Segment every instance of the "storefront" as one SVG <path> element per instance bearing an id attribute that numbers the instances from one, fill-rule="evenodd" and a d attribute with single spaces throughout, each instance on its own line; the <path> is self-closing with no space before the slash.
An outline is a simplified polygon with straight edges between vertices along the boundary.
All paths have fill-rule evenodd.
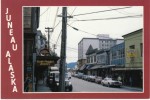
<path id="1" fill-rule="evenodd" d="M 142 68 L 114 68 L 112 69 L 113 73 L 117 73 L 118 76 L 119 74 L 122 78 L 123 85 L 134 87 L 138 87 L 142 88 L 143 86 L 143 72 Z"/>

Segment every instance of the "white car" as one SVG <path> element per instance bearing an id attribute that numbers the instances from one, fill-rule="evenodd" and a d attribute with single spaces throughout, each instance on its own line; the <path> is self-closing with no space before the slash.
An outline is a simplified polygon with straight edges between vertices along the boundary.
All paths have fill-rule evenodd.
<path id="1" fill-rule="evenodd" d="M 111 78 L 104 78 L 101 82 L 102 85 L 104 86 L 104 85 L 109 87 L 112 86 L 121 87 L 122 86 L 122 82 L 115 80 L 114 80 Z"/>

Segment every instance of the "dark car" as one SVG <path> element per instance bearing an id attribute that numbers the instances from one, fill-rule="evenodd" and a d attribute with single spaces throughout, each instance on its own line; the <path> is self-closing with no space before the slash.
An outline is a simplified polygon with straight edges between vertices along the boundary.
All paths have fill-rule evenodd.
<path id="1" fill-rule="evenodd" d="M 59 91 L 59 71 L 54 71 L 50 73 L 52 75 L 52 79 L 49 81 L 51 82 L 50 85 L 51 83 L 50 89 L 51 87 L 52 91 L 56 92 Z M 73 87 L 71 82 L 70 79 L 71 77 L 68 76 L 68 73 L 66 73 L 65 76 L 65 91 L 67 92 L 72 91 Z"/>

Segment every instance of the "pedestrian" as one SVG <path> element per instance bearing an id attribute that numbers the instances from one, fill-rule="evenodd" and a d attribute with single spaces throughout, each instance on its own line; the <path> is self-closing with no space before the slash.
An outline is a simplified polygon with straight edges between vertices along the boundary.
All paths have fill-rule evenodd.
<path id="1" fill-rule="evenodd" d="M 31 80 L 28 74 L 27 74 L 25 79 L 24 86 L 24 91 L 27 92 L 29 91 L 29 84 L 31 81 Z"/>
<path id="2" fill-rule="evenodd" d="M 120 77 L 119 75 L 117 80 L 121 82 L 122 80 L 121 75 Z"/>
<path id="3" fill-rule="evenodd" d="M 130 85 L 132 88 L 132 77 L 129 78 Z"/>

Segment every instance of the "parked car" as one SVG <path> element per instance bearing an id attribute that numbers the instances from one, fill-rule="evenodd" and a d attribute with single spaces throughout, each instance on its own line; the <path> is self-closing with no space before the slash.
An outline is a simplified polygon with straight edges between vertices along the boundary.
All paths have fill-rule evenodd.
<path id="1" fill-rule="evenodd" d="M 92 76 L 88 77 L 90 78 L 89 81 L 94 82 L 95 82 L 95 76 L 90 75 Z"/>
<path id="2" fill-rule="evenodd" d="M 71 76 L 76 77 L 78 76 L 78 74 L 74 74 Z"/>
<path id="3" fill-rule="evenodd" d="M 91 75 L 87 75 L 87 76 L 86 80 L 89 81 L 90 81 L 90 79 Z"/>
<path id="4" fill-rule="evenodd" d="M 50 74 L 52 75 L 52 79 L 50 81 L 51 83 L 50 86 L 51 84 L 50 88 L 53 89 L 51 90 L 56 92 L 59 91 L 59 71 L 52 71 Z M 67 92 L 72 91 L 73 87 L 71 82 L 70 79 L 71 77 L 68 76 L 68 73 L 66 73 L 65 76 L 65 91 Z"/>
<path id="5" fill-rule="evenodd" d="M 78 73 L 78 76 L 77 77 L 81 79 L 83 75 L 83 73 Z"/>
<path id="6" fill-rule="evenodd" d="M 96 77 L 95 78 L 95 83 L 101 84 L 102 78 L 103 77 L 98 76 Z"/>
<path id="7" fill-rule="evenodd" d="M 89 75 L 87 77 L 87 81 L 95 82 L 95 76 Z"/>
<path id="8" fill-rule="evenodd" d="M 104 78 L 101 82 L 102 85 L 104 86 L 104 85 L 109 87 L 112 86 L 121 87 L 122 86 L 122 82 L 115 80 L 114 80 L 111 78 Z"/>
<path id="9" fill-rule="evenodd" d="M 88 79 L 87 78 L 87 75 L 83 75 L 82 78 L 84 80 Z"/>

